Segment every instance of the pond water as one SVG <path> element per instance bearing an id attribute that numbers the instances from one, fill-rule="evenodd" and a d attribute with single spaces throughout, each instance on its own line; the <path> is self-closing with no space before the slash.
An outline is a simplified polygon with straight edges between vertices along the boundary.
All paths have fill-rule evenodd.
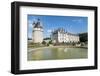
<path id="1" fill-rule="evenodd" d="M 81 59 L 89 57 L 88 56 L 88 49 L 84 48 L 42 48 L 37 50 L 33 50 L 29 52 L 28 53 L 28 61 L 35 60 L 50 60 L 63 59 Z"/>

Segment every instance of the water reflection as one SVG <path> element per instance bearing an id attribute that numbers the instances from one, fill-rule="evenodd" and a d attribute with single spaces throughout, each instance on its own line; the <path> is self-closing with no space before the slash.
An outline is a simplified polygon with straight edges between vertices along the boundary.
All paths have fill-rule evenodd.
<path id="1" fill-rule="evenodd" d="M 53 60 L 58 59 L 73 59 L 86 58 L 88 57 L 87 54 L 88 56 L 87 49 L 83 48 L 41 48 L 43 49 L 35 50 L 28 52 L 28 60 L 51 60 L 55 59 Z"/>

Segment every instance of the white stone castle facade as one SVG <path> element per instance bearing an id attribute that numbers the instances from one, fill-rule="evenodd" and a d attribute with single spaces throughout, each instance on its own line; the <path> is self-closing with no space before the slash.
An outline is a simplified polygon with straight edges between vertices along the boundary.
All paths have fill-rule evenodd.
<path id="1" fill-rule="evenodd" d="M 75 34 L 72 34 L 67 32 L 62 28 L 61 28 L 54 30 L 51 34 L 51 40 L 55 43 L 62 43 L 62 42 L 66 43 L 70 43 L 75 42 L 75 43 L 79 42 L 79 36 Z M 42 22 L 38 19 L 38 21 L 33 23 L 33 27 L 32 36 L 32 41 L 35 43 L 42 43 L 43 41 L 43 26 Z"/>
<path id="2" fill-rule="evenodd" d="M 66 32 L 65 31 L 63 28 L 59 28 L 59 29 L 53 31 L 51 37 L 53 42 L 56 43 L 63 43 L 61 42 L 68 43 L 74 43 L 72 42 L 76 43 L 79 42 L 79 36 L 76 34 L 74 34 Z"/>
<path id="3" fill-rule="evenodd" d="M 40 22 L 39 18 L 38 21 L 33 23 L 33 27 L 32 36 L 32 41 L 35 43 L 42 43 L 43 41 L 43 27 L 42 22 Z"/>

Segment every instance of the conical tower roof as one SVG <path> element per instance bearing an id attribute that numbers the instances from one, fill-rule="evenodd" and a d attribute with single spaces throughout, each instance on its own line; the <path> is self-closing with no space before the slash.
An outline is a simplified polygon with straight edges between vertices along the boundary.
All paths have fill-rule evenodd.
<path id="1" fill-rule="evenodd" d="M 35 23 L 33 23 L 35 29 L 36 28 L 44 28 L 42 27 L 42 23 L 39 18 L 38 21 Z"/>

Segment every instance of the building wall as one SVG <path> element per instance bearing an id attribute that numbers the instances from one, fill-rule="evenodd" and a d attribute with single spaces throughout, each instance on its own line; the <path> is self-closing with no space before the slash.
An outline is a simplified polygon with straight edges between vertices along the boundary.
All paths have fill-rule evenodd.
<path id="1" fill-rule="evenodd" d="M 34 43 L 42 43 L 43 41 L 43 29 L 39 28 L 34 28 L 33 33 L 33 37 L 32 35 L 33 38 L 32 39 Z"/>
<path id="2" fill-rule="evenodd" d="M 68 43 L 75 42 L 79 42 L 79 36 L 71 34 L 65 33 L 61 33 L 59 32 L 55 34 L 52 34 L 52 40 L 56 42 L 63 43 L 61 42 Z"/>

